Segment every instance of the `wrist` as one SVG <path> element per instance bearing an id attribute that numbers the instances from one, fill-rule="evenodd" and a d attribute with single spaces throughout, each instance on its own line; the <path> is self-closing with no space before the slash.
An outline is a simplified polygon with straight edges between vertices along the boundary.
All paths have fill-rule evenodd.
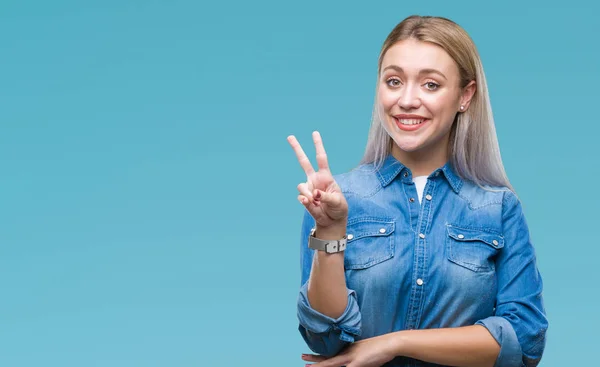
<path id="1" fill-rule="evenodd" d="M 324 240 L 338 240 L 342 238 L 346 235 L 346 223 L 345 221 L 342 223 L 330 225 L 325 227 L 317 225 L 314 235 L 318 238 Z"/>
<path id="2" fill-rule="evenodd" d="M 389 355 L 395 357 L 400 356 L 404 356 L 406 355 L 407 335 L 404 331 L 393 332 L 388 334 L 384 334 L 388 337 L 384 344 L 385 352 Z"/>

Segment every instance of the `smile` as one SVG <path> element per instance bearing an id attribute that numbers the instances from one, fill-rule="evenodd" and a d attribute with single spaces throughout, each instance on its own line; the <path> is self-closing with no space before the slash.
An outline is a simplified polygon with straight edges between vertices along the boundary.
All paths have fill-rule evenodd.
<path id="1" fill-rule="evenodd" d="M 426 119 L 397 119 L 398 122 L 404 125 L 414 125 L 423 123 Z"/>
<path id="2" fill-rule="evenodd" d="M 422 118 L 401 118 L 393 117 L 397 127 L 401 130 L 406 131 L 414 131 L 419 129 L 430 121 L 430 119 Z"/>

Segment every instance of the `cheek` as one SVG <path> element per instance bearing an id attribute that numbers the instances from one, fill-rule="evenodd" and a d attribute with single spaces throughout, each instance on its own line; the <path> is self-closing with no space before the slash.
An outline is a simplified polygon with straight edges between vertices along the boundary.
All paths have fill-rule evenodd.
<path id="1" fill-rule="evenodd" d="M 391 91 L 384 85 L 380 85 L 378 89 L 378 98 L 379 102 L 386 110 L 390 108 L 397 103 L 398 98 L 397 93 L 398 92 Z"/>
<path id="2" fill-rule="evenodd" d="M 425 96 L 422 100 L 423 104 L 427 106 L 428 110 L 439 117 L 443 117 L 445 115 L 452 114 L 455 108 L 455 101 L 454 96 L 448 93 L 441 93 L 439 94 L 432 94 Z"/>

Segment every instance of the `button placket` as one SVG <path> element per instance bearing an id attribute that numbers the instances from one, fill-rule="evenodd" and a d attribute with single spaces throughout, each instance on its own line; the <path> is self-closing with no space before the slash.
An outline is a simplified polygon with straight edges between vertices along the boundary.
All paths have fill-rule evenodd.
<path id="1" fill-rule="evenodd" d="M 428 275 L 427 246 L 426 234 L 429 232 L 431 225 L 428 221 L 433 217 L 430 214 L 432 210 L 433 196 L 437 185 L 435 179 L 428 179 L 424 189 L 423 196 L 424 200 L 421 203 L 417 223 L 414 229 L 417 235 L 414 251 L 413 284 L 408 308 L 408 312 L 405 327 L 408 328 L 418 328 L 421 317 L 422 308 L 424 303 L 423 299 L 427 296 L 425 293 L 426 288 L 424 285 Z"/>

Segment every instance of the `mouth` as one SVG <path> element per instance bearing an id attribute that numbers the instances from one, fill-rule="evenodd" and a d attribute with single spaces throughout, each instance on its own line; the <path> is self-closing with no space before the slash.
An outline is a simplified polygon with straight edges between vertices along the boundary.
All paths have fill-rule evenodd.
<path id="1" fill-rule="evenodd" d="M 424 118 L 420 119 L 411 118 L 411 119 L 404 118 L 400 118 L 394 117 L 397 123 L 404 125 L 410 126 L 411 125 L 416 125 L 421 124 L 427 120 L 429 120 Z"/>
<path id="2" fill-rule="evenodd" d="M 398 115 L 393 117 L 394 121 L 399 129 L 406 131 L 414 131 L 420 128 L 427 123 L 430 119 L 421 116 L 409 115 Z"/>

